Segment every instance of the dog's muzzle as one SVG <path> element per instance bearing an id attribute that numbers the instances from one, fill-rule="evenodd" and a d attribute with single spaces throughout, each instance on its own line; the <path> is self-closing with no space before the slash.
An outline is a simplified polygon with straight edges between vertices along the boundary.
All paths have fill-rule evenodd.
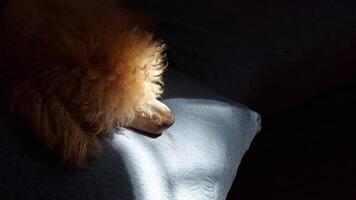
<path id="1" fill-rule="evenodd" d="M 149 106 L 150 106 L 149 110 L 150 114 L 143 112 L 136 113 L 136 117 L 135 118 L 129 125 L 129 127 L 137 130 L 145 132 L 151 134 L 161 134 L 167 129 L 173 125 L 175 121 L 175 118 L 173 112 L 164 104 L 158 100 L 153 100 L 155 101 L 150 102 Z"/>

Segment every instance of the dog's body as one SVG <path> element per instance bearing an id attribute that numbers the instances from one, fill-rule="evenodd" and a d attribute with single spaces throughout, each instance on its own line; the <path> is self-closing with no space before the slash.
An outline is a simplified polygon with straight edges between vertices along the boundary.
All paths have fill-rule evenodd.
<path id="1" fill-rule="evenodd" d="M 160 133 L 174 122 L 170 110 L 156 99 L 162 92 L 162 86 L 161 75 L 164 69 L 163 44 L 154 40 L 152 34 L 146 30 L 152 25 L 143 17 L 124 10 L 115 0 L 9 0 L 2 12 L 0 28 L 0 68 L 1 72 L 6 78 L 9 90 L 10 107 L 13 112 L 32 127 L 37 137 L 47 146 L 62 157 L 65 164 L 75 167 L 85 166 L 87 159 L 97 154 L 100 149 L 100 137 L 120 126 L 128 126 L 151 133 Z"/>

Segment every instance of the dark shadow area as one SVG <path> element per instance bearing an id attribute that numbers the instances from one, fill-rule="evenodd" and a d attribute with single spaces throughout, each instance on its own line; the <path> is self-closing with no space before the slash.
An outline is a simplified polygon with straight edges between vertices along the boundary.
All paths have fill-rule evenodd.
<path id="1" fill-rule="evenodd" d="M 354 120 L 354 113 L 356 109 L 356 46 L 353 40 L 345 40 L 348 36 L 338 40 L 327 48 L 319 48 L 307 53 L 302 61 L 285 66 L 269 67 L 276 70 L 272 72 L 267 69 L 261 69 L 253 89 L 256 93 L 252 94 L 248 100 L 251 106 L 262 113 L 263 123 L 263 129 L 256 137 L 250 149 L 245 156 L 240 167 L 238 175 L 230 192 L 228 199 L 306 199 L 331 199 L 350 200 L 356 197 L 355 183 L 356 177 L 356 151 L 355 140 L 356 126 Z"/>
<path id="2" fill-rule="evenodd" d="M 356 79 L 356 31 L 341 33 L 335 38 L 327 44 L 312 48 L 305 52 L 300 59 L 281 65 L 272 65 L 260 66 L 252 80 L 249 87 L 252 92 L 250 92 L 244 102 L 256 110 L 264 114 L 274 115 L 272 113 L 287 111 L 313 98 L 321 93 L 338 98 L 337 92 L 346 88 L 350 88 Z"/>
<path id="3" fill-rule="evenodd" d="M 326 200 L 330 199 L 351 200 L 356 198 L 355 182 L 356 178 L 356 154 L 355 139 L 356 127 L 354 113 L 356 109 L 356 81 L 353 85 L 324 92 L 307 99 L 302 103 L 290 110 L 269 115 L 263 115 L 263 129 L 256 137 L 250 149 L 245 156 L 240 166 L 238 175 L 227 199 L 286 199 L 293 200 L 308 199 L 312 200 L 319 199 Z"/>
<path id="4" fill-rule="evenodd" d="M 21 200 L 34 199 L 38 200 L 59 199 L 81 199 L 85 200 L 110 199 L 134 199 L 134 196 L 128 171 L 125 167 L 124 162 L 119 154 L 109 143 L 104 140 L 102 151 L 98 159 L 90 163 L 87 168 L 78 170 L 65 168 L 59 161 L 59 158 L 55 156 L 47 149 L 35 139 L 30 129 L 22 125 L 8 114 L 5 109 L 1 109 L 0 116 L 0 199 L 17 199 Z"/>

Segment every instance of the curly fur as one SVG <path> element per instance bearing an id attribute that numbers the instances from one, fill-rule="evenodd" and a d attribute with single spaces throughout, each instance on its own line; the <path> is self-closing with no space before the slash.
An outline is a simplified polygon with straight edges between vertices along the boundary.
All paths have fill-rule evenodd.
<path id="1" fill-rule="evenodd" d="M 10 0 L 4 8 L 1 18 L 0 48 L 1 52 L 1 73 L 6 75 L 11 93 L 10 106 L 11 110 L 32 127 L 38 138 L 51 149 L 62 157 L 65 164 L 70 166 L 79 167 L 85 166 L 89 158 L 97 155 L 100 150 L 100 137 L 110 132 L 113 128 L 127 125 L 134 117 L 138 110 L 148 110 L 146 103 L 160 95 L 162 91 L 161 75 L 164 68 L 163 44 L 154 40 L 153 35 L 145 29 L 150 28 L 149 21 L 140 16 L 124 9 L 114 0 Z"/>

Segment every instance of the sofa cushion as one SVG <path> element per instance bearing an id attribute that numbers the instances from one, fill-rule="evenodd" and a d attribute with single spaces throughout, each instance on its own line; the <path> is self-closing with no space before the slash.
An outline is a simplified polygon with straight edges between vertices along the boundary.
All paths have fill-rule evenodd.
<path id="1" fill-rule="evenodd" d="M 0 193 L 1 199 L 102 199 L 134 199 L 143 200 L 172 199 L 224 199 L 233 181 L 242 157 L 248 148 L 254 136 L 260 129 L 260 116 L 241 104 L 234 103 L 216 94 L 207 88 L 181 74 L 171 71 L 166 78 L 167 92 L 164 102 L 171 107 L 176 116 L 176 123 L 162 135 L 158 137 L 152 137 L 127 129 L 123 129 L 104 139 L 102 154 L 88 168 L 80 170 L 65 169 L 47 149 L 34 140 L 29 130 L 7 114 L 6 109 L 1 109 L 0 120 Z"/>

